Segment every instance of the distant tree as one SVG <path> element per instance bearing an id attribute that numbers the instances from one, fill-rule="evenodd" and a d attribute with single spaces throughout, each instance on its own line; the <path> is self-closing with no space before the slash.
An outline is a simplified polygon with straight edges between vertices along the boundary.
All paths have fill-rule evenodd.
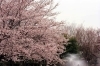
<path id="1" fill-rule="evenodd" d="M 87 28 L 83 28 L 85 27 L 81 25 L 82 26 L 75 27 L 75 25 L 71 25 L 70 27 L 69 25 L 64 29 L 66 29 L 65 32 L 67 33 L 68 37 L 76 36 L 75 37 L 79 46 L 80 53 L 81 51 L 83 56 L 86 60 L 86 62 L 87 60 L 89 64 L 93 64 L 97 59 L 98 55 L 100 51 L 100 49 L 97 48 L 100 48 L 99 45 L 100 47 L 100 29 Z"/>
<path id="2" fill-rule="evenodd" d="M 91 28 L 83 29 L 85 28 L 79 28 L 75 31 L 77 31 L 76 36 L 76 38 L 78 42 L 80 49 L 81 52 L 82 50 L 82 54 L 84 57 L 89 63 L 90 64 L 94 63 L 95 61 L 96 59 L 97 61 L 97 55 L 99 53 L 94 51 L 98 49 L 95 47 L 98 42 L 97 39 L 98 41 L 98 36 L 99 36 L 98 32 L 99 31 Z"/>

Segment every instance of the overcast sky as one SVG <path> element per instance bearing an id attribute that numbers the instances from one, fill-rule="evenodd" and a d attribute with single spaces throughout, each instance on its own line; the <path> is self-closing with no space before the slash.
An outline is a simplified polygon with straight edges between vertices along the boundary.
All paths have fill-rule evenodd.
<path id="1" fill-rule="evenodd" d="M 99 27 L 100 28 L 99 24 L 100 26 L 100 0 L 54 0 L 56 4 L 57 1 L 59 4 L 59 5 L 56 10 L 57 11 L 61 13 L 57 16 L 57 20 L 59 21 L 63 20 L 67 22 L 65 23 L 70 22 L 71 23 L 82 24 L 86 27 L 91 27 L 95 28 Z"/>

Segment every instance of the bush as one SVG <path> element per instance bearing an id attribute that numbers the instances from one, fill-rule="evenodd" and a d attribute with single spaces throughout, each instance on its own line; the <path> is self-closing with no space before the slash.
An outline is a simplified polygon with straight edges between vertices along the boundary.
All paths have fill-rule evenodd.
<path id="1" fill-rule="evenodd" d="M 63 52 L 60 56 L 60 58 L 62 58 L 66 57 L 67 54 L 77 54 L 79 51 L 79 49 L 76 38 L 72 37 L 71 37 L 68 42 L 68 45 L 66 42 L 65 49 L 66 47 L 64 54 Z"/>

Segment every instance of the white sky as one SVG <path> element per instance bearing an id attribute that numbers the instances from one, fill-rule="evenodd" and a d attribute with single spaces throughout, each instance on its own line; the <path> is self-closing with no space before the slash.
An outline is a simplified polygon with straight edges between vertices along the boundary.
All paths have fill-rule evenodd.
<path id="1" fill-rule="evenodd" d="M 62 21 L 63 20 L 67 22 L 65 23 L 70 22 L 71 23 L 82 24 L 86 27 L 91 27 L 95 28 L 99 27 L 100 28 L 99 24 L 100 26 L 100 0 L 54 0 L 56 4 L 58 1 L 59 5 L 56 10 L 57 11 L 61 13 L 57 16 L 57 19 L 58 21 Z"/>

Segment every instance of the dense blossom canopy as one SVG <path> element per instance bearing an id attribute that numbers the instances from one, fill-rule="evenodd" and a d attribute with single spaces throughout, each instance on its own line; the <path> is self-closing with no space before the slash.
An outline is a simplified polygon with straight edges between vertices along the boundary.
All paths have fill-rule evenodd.
<path id="1" fill-rule="evenodd" d="M 0 54 L 5 56 L 6 59 L 4 60 L 9 60 L 11 59 L 16 62 L 17 61 L 23 61 L 28 59 L 31 60 L 35 60 L 39 61 L 46 60 L 48 64 L 53 63 L 51 64 L 55 64 L 59 62 L 62 62 L 59 56 L 63 51 L 64 47 L 63 46 L 64 42 L 66 41 L 62 34 L 64 32 L 61 29 L 62 24 L 56 22 L 52 19 L 49 18 L 52 17 L 57 14 L 52 12 L 52 10 L 58 5 L 53 6 L 53 0 L 37 0 L 39 1 L 31 0 L 0 0 Z"/>

